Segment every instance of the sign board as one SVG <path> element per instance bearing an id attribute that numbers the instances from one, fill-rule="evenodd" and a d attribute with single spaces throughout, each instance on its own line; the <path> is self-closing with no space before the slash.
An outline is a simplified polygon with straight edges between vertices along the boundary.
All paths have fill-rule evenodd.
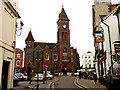
<path id="1" fill-rule="evenodd" d="M 116 53 L 120 52 L 120 44 L 114 44 L 114 48 Z"/>
<path id="2" fill-rule="evenodd" d="M 103 34 L 101 33 L 96 33 L 95 35 L 96 41 L 97 43 L 102 42 L 103 42 Z"/>
<path id="3" fill-rule="evenodd" d="M 106 60 L 106 50 L 101 57 L 99 59 L 99 63 L 101 63 L 101 62 Z"/>

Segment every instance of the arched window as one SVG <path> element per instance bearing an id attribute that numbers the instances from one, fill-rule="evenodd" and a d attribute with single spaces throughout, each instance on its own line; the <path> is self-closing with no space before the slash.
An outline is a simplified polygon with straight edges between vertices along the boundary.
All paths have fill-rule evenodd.
<path id="1" fill-rule="evenodd" d="M 62 42 L 64 42 L 64 32 L 62 32 Z"/>
<path id="2" fill-rule="evenodd" d="M 67 49 L 65 47 L 63 50 L 63 60 L 66 60 L 67 58 Z"/>
<path id="3" fill-rule="evenodd" d="M 67 49 L 65 47 L 63 50 L 63 53 L 67 53 Z"/>
<path id="4" fill-rule="evenodd" d="M 42 59 L 42 54 L 40 50 L 38 50 L 35 54 L 35 58 L 39 60 Z"/>
<path id="5" fill-rule="evenodd" d="M 17 65 L 15 66 L 20 66 L 20 60 L 17 60 Z"/>
<path id="6" fill-rule="evenodd" d="M 54 56 L 54 61 L 57 61 L 57 53 L 55 51 Z"/>
<path id="7" fill-rule="evenodd" d="M 67 42 L 67 32 L 65 32 L 65 42 Z"/>
<path id="8" fill-rule="evenodd" d="M 47 51 L 45 54 L 45 60 L 49 60 L 49 53 Z"/>

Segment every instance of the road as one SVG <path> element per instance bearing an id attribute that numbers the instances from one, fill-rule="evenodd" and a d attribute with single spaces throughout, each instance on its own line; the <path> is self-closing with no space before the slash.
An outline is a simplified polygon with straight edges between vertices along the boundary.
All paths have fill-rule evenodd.
<path id="1" fill-rule="evenodd" d="M 78 89 L 78 88 L 74 83 L 74 82 L 76 78 L 77 77 L 69 76 L 62 76 L 58 77 L 59 79 L 55 82 L 54 83 L 54 89 L 56 90 L 57 88 L 57 90 L 62 88 L 62 89 L 63 90 L 63 88 L 68 88 L 70 89 L 71 87 L 71 90 L 74 88 L 75 90 L 75 88 Z"/>

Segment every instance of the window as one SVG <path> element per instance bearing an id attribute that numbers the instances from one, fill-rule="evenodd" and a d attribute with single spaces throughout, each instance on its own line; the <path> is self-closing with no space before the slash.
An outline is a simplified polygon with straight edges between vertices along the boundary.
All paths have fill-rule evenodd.
<path id="1" fill-rule="evenodd" d="M 87 68 L 87 64 L 86 63 L 85 68 Z"/>
<path id="2" fill-rule="evenodd" d="M 67 42 L 67 31 L 65 34 L 65 42 Z"/>
<path id="3" fill-rule="evenodd" d="M 45 54 L 45 60 L 49 60 L 49 53 L 47 51 Z"/>
<path id="4" fill-rule="evenodd" d="M 20 66 L 20 60 L 17 60 L 17 66 Z"/>
<path id="5" fill-rule="evenodd" d="M 91 60 L 88 61 L 91 62 Z"/>
<path id="6" fill-rule="evenodd" d="M 54 61 L 57 61 L 57 53 L 55 51 L 54 56 Z"/>
<path id="7" fill-rule="evenodd" d="M 67 57 L 67 49 L 65 47 L 63 50 L 63 60 L 69 59 Z"/>
<path id="8" fill-rule="evenodd" d="M 17 57 L 20 57 L 20 53 L 19 54 L 18 52 Z"/>
<path id="9" fill-rule="evenodd" d="M 54 64 L 54 72 L 57 72 L 58 69 L 57 66 L 58 68 L 57 64 Z"/>
<path id="10" fill-rule="evenodd" d="M 89 58 L 91 58 L 90 55 Z"/>
<path id="11" fill-rule="evenodd" d="M 87 58 L 87 56 L 84 57 Z"/>
<path id="12" fill-rule="evenodd" d="M 91 65 L 89 65 L 89 68 L 91 68 Z"/>
<path id="13" fill-rule="evenodd" d="M 64 32 L 62 32 L 62 42 L 64 42 Z"/>
<path id="14" fill-rule="evenodd" d="M 67 58 L 67 56 L 63 56 L 63 60 L 66 60 Z"/>
<path id="15" fill-rule="evenodd" d="M 63 53 L 67 53 L 67 49 L 65 47 L 63 50 Z"/>
<path id="16" fill-rule="evenodd" d="M 40 60 L 41 58 L 42 60 L 42 55 L 40 51 L 41 50 L 38 50 L 35 55 L 35 58 Z"/>

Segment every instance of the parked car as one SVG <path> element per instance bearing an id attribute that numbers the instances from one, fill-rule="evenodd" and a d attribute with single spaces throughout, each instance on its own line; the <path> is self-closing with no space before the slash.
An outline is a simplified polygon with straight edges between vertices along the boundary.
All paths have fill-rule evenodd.
<path id="1" fill-rule="evenodd" d="M 16 86 L 19 84 L 19 80 L 17 76 L 15 75 L 14 74 L 13 85 Z"/>
<path id="2" fill-rule="evenodd" d="M 74 76 L 79 76 L 79 74 L 80 70 L 76 70 L 78 71 L 74 73 Z"/>
<path id="3" fill-rule="evenodd" d="M 21 80 L 27 80 L 27 75 L 26 75 L 22 73 L 15 73 L 16 76 Z"/>
<path id="4" fill-rule="evenodd" d="M 48 71 L 47 70 L 46 77 L 51 80 L 51 79 L 55 77 L 50 73 L 52 72 Z M 45 74 L 45 71 L 42 72 Z"/>
<path id="5" fill-rule="evenodd" d="M 48 80 L 49 79 L 52 80 L 53 76 L 53 75 L 49 73 L 48 72 L 46 76 Z"/>
<path id="6" fill-rule="evenodd" d="M 40 80 L 43 80 L 43 74 L 39 74 L 35 76 L 34 79 L 35 80 L 37 80 L 37 76 L 39 81 Z"/>

